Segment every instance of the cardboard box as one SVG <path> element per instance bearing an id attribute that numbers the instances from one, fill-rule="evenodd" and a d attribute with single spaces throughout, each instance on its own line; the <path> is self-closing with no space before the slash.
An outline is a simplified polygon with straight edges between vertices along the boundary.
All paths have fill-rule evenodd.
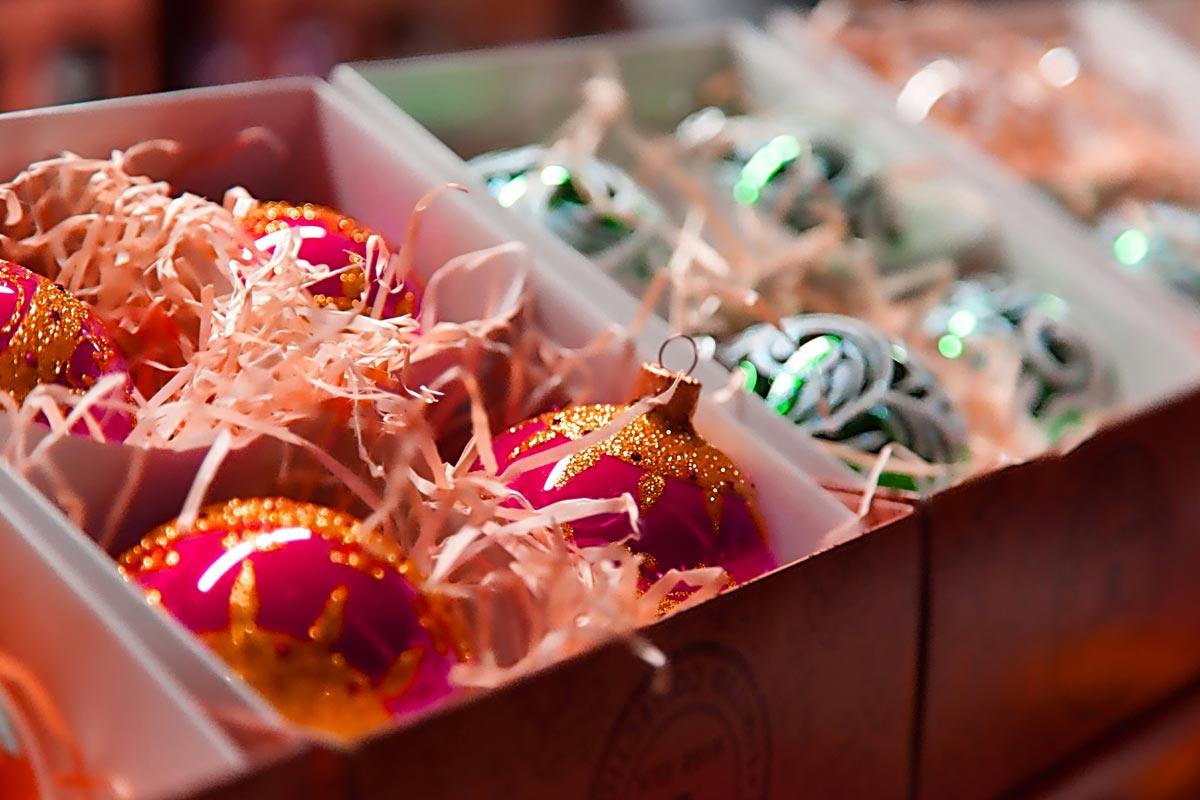
<path id="1" fill-rule="evenodd" d="M 669 668 L 658 676 L 619 641 L 412 727 L 373 738 L 354 750 L 347 762 L 348 781 L 354 798 L 387 798 L 402 789 L 413 796 L 491 798 L 536 797 L 741 799 L 795 797 L 798 791 L 816 797 L 901 798 L 907 796 L 915 679 L 916 635 L 914 612 L 919 575 L 920 525 L 909 509 L 885 503 L 878 509 L 883 519 L 899 513 L 875 531 L 781 570 L 642 631 L 668 657 Z M 400 770 L 397 765 L 410 759 L 420 770 Z"/>
<path id="2" fill-rule="evenodd" d="M 1194 532 L 1200 501 L 1193 484 L 1200 458 L 1181 444 L 1200 434 L 1195 420 L 1200 394 L 1193 393 L 1114 424 L 1070 453 L 993 473 L 939 495 L 927 504 L 930 568 L 919 779 L 922 797 L 994 796 L 1045 770 L 1126 719 L 1168 697 L 1200 674 L 1200 643 L 1192 633 L 1200 622 L 1200 584 L 1195 580 L 1200 548 Z"/>
<path id="3" fill-rule="evenodd" d="M 1123 381 L 1127 411 L 1076 451 L 1001 470 L 927 498 L 922 505 L 929 545 L 918 714 L 913 735 L 918 744 L 913 780 L 917 797 L 995 796 L 1049 767 L 1130 716 L 1169 695 L 1200 672 L 1200 651 L 1180 634 L 1200 618 L 1200 601 L 1192 575 L 1200 562 L 1189 528 L 1189 484 L 1198 466 L 1179 450 L 1198 400 L 1178 393 L 1197 383 L 1197 319 L 1106 269 L 1103 256 L 1083 231 L 1050 203 L 960 143 L 928 128 L 914 129 L 895 119 L 889 98 L 875 87 L 748 29 L 734 27 L 560 43 L 541 47 L 339 67 L 332 80 L 365 105 L 385 97 L 411 113 L 445 142 L 442 163 L 473 180 L 456 156 L 547 138 L 576 101 L 578 86 L 604 58 L 614 60 L 630 91 L 634 116 L 661 131 L 696 107 L 706 77 L 731 68 L 755 103 L 840 115 L 864 140 L 890 157 L 936 164 L 984 192 L 993 202 L 1014 270 L 1067 298 L 1088 328 L 1112 346 Z M 548 233 L 514 221 L 514 229 L 541 246 Z M 783 452 L 797 435 L 793 429 L 770 438 Z M 446 96 L 469 96 L 472 102 L 451 105 L 435 101 Z M 409 133 L 413 123 L 394 113 L 395 127 Z"/>
<path id="4" fill-rule="evenodd" d="M 314 795 L 347 786 L 354 797 L 391 796 L 409 780 L 438 785 L 489 785 L 490 775 L 502 775 L 509 797 L 551 792 L 562 797 L 609 774 L 597 766 L 602 756 L 632 780 L 653 772 L 646 790 L 707 791 L 693 780 L 756 774 L 758 796 L 787 797 L 795 785 L 855 787 L 861 795 L 902 798 L 909 782 L 916 678 L 921 526 L 909 503 L 879 498 L 867 522 L 858 527 L 840 496 L 822 489 L 740 422 L 742 414 L 774 420 L 757 404 L 702 402 L 696 427 L 731 455 L 756 482 L 782 569 L 650 628 L 646 635 L 678 657 L 674 689 L 652 704 L 664 715 L 644 721 L 649 733 L 620 716 L 637 714 L 647 690 L 648 668 L 616 642 L 494 692 L 485 693 L 348 750 L 315 736 L 303 745 L 296 764 L 344 764 L 307 785 L 305 767 L 267 766 L 265 772 L 214 789 L 218 796 L 249 796 L 268 787 L 283 795 L 302 784 Z M 427 189 L 452 179 L 423 141 L 382 129 L 367 109 L 320 81 L 294 79 L 0 116 L 0 173 L 14 174 L 27 163 L 67 149 L 94 157 L 154 136 L 177 139 L 188 156 L 220 148 L 246 127 L 265 124 L 292 148 L 284 161 L 261 150 L 240 151 L 178 181 L 179 187 L 215 196 L 236 183 L 265 198 L 284 197 L 332 204 L 399 241 L 412 206 Z M 259 731 L 280 728 L 279 716 L 181 628 L 119 577 L 110 559 L 59 511 L 14 476 L 10 498 L 30 509 L 29 526 L 167 669 L 232 731 L 253 759 Z M 535 314 L 558 340 L 578 345 L 625 317 L 613 310 L 634 304 L 578 256 L 533 247 Z M 467 250 L 491 246 L 511 238 L 505 216 L 494 214 L 491 204 L 449 192 L 429 209 L 414 259 L 428 270 Z M 687 701 L 698 679 L 705 683 L 698 740 L 679 732 L 672 709 L 693 713 Z M 109 484 L 75 465 L 72 480 L 90 507 L 108 502 Z M 596 399 L 624 394 L 627 372 L 613 368 Z M 154 496 L 156 469 L 137 487 L 166 513 L 170 503 Z M 661 323 L 639 340 L 645 352 L 662 341 Z M 561 765 L 534 757 L 543 752 L 576 753 Z M 230 486 L 253 472 L 252 461 L 234 466 Z M 676 758 L 701 772 L 655 770 Z M 654 761 L 621 767 L 630 748 Z M 190 461 L 172 471 L 172 481 L 188 480 Z M 64 465 L 91 463 L 70 448 Z M 641 730 L 637 743 L 621 738 L 627 729 Z M 821 452 L 799 439 L 794 451 Z M 565 747 L 577 729 L 578 750 Z M 610 740 L 616 756 L 599 747 Z"/>
<path id="5" fill-rule="evenodd" d="M 195 794 L 191 800 L 233 800 L 258 796 L 364 800 L 397 796 L 495 798 L 528 797 L 752 799 L 794 797 L 799 789 L 816 797 L 907 798 L 917 642 L 913 613 L 921 543 L 919 519 L 906 504 L 880 499 L 869 518 L 874 531 L 643 630 L 644 636 L 667 655 L 669 667 L 657 672 L 619 640 L 402 729 L 381 733 L 348 750 L 313 750 Z"/>
<path id="6" fill-rule="evenodd" d="M 197 789 L 186 795 L 187 800 L 300 800 L 350 800 L 341 757 L 336 753 L 309 744 L 283 756 L 260 759 L 252 769 Z"/>
<path id="7" fill-rule="evenodd" d="M 1200 795 L 1200 697 L 1194 687 L 1168 705 L 1142 717 L 1103 741 L 1099 746 L 1040 780 L 1018 795 L 1020 800 L 1099 800 L 1116 797 L 1140 800 L 1189 800 Z"/>

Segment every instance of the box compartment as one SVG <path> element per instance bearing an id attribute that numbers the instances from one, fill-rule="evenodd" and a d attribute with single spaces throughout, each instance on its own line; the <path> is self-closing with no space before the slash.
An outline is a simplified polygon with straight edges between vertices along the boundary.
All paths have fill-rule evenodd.
<path id="1" fill-rule="evenodd" d="M 0 469 L 0 586 L 4 586 L 4 610 L 0 617 L 0 652 L 30 672 L 53 700 L 78 745 L 85 768 L 92 776 L 115 775 L 137 798 L 173 797 L 194 787 L 242 772 L 250 761 L 239 746 L 190 695 L 177 677 L 169 674 L 72 565 L 59 558 L 55 549 L 42 536 L 34 501 L 25 488 Z M 52 747 L 45 748 L 52 780 L 68 766 Z"/>
<path id="2" fill-rule="evenodd" d="M 697 416 L 697 430 L 731 455 L 756 483 L 783 568 L 664 622 L 669 649 L 714 639 L 752 669 L 750 684 L 772 711 L 757 731 L 788 740 L 760 753 L 770 776 L 786 775 L 803 764 L 810 783 L 833 786 L 847 775 L 875 796 L 900 798 L 908 781 L 918 625 L 919 526 L 909 504 L 878 499 L 875 515 L 857 526 L 842 497 L 826 491 L 740 422 L 736 414 L 706 398 Z M 155 177 L 172 179 L 178 187 L 215 197 L 237 183 L 260 196 L 332 204 L 396 241 L 402 240 L 411 207 L 430 188 L 454 180 L 422 140 L 384 128 L 370 110 L 320 81 L 287 80 L 28 112 L 0 118 L 0 172 L 16 173 L 28 162 L 67 150 L 95 157 L 149 138 L 176 138 L 188 155 L 218 150 L 246 127 L 267 126 L 293 149 L 283 158 L 255 146 L 182 174 L 166 163 Z M 309 744 L 346 758 L 350 785 L 392 796 L 398 775 L 434 775 L 486 782 L 475 762 L 487 756 L 461 747 L 478 729 L 510 730 L 513 721 L 491 716 L 521 703 L 532 703 L 524 740 L 504 735 L 487 746 L 557 747 L 549 720 L 562 710 L 538 698 L 554 696 L 552 676 L 580 674 L 611 688 L 619 701 L 645 681 L 647 668 L 615 643 L 507 687 L 452 705 L 410 726 L 383 733 L 351 752 L 315 738 Z M 32 488 L 14 479 L 13 499 L 32 508 L 31 526 L 179 680 L 253 748 L 257 732 L 281 725 L 278 715 L 178 624 L 146 603 L 138 590 L 121 579 L 110 558 Z M 578 256 L 532 246 L 534 313 L 553 337 L 576 346 L 627 318 L 613 309 L 632 302 Z M 428 269 L 468 250 L 489 247 L 512 239 L 506 215 L 494 215 L 489 204 L 453 192 L 440 196 L 427 213 L 414 253 L 418 269 Z M 186 465 L 169 474 L 146 468 L 137 495 L 169 492 L 155 503 L 162 521 L 175 513 L 177 482 L 189 481 L 194 468 Z M 884 727 L 831 745 L 823 735 L 808 742 L 793 740 L 790 725 L 812 730 L 842 724 L 843 718 Z M 578 691 L 570 713 L 597 719 L 594 736 L 606 736 L 614 723 L 600 691 Z M 91 507 L 103 503 L 111 490 L 76 467 L 72 479 Z M 521 779 L 548 790 L 554 783 L 527 770 L 529 751 L 514 764 L 509 789 L 526 795 Z M 232 460 L 225 492 L 252 485 L 253 461 Z M 619 369 L 591 400 L 623 399 L 629 386 Z M 733 750 L 709 753 L 716 769 L 740 769 Z M 248 792 L 270 779 L 261 775 L 226 785 L 222 791 Z M 612 662 L 618 652 L 625 663 L 610 676 L 592 671 L 595 658 Z M 639 337 L 642 353 L 653 352 L 662 340 L 662 329 Z M 60 465 L 83 458 L 73 447 L 91 444 L 67 440 Z M 267 770 L 293 786 L 297 776 L 281 766 Z M 785 797 L 787 782 L 772 776 L 771 793 Z M 791 613 L 766 612 L 762 604 L 772 598 Z M 791 682 L 775 677 L 786 668 L 799 676 Z M 805 659 L 819 665 L 805 682 Z M 439 761 L 423 762 L 425 751 L 438 754 Z M 896 520 L 865 536 L 863 529 Z M 368 776 L 387 773 L 387 786 Z M 554 780 L 579 780 L 561 773 Z"/>

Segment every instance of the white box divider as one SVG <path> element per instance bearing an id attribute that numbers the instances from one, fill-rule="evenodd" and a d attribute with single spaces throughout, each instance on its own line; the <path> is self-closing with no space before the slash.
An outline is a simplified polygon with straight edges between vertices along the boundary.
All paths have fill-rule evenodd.
<path id="1" fill-rule="evenodd" d="M 1032 283 L 1062 296 L 1076 312 L 1082 328 L 1105 343 L 1115 359 L 1125 403 L 1134 408 L 1158 401 L 1195 384 L 1200 377 L 1200 326 L 1159 292 L 1109 270 L 1103 251 L 1064 211 L 961 142 L 928 126 L 916 128 L 897 119 L 891 97 L 851 59 L 812 47 L 798 17 L 777 23 L 783 38 L 772 38 L 749 26 L 734 25 L 594 38 L 500 50 L 337 66 L 332 82 L 387 124 L 399 140 L 421 139 L 440 168 L 452 172 L 458 181 L 475 188 L 489 218 L 502 218 L 539 252 L 552 253 L 564 272 L 585 273 L 577 255 L 548 231 L 493 204 L 461 159 L 487 150 L 545 141 L 578 105 L 580 85 L 602 64 L 614 62 L 628 91 L 633 117 L 646 129 L 662 132 L 702 105 L 701 90 L 716 73 L 733 68 L 752 107 L 809 116 L 816 123 L 836 126 L 888 163 L 936 164 L 938 180 L 961 186 L 988 199 L 1001 235 L 1008 268 Z M 822 480 L 836 480 L 837 469 L 811 457 L 807 437 L 773 414 L 761 414 L 740 397 L 738 417 L 764 434 L 785 456 Z M 627 300 L 603 304 L 628 320 L 631 306 Z M 385 102 L 401 108 L 384 117 Z M 441 148 L 429 142 L 431 136 L 442 140 Z"/>
<path id="2" fill-rule="evenodd" d="M 88 772 L 110 777 L 139 798 L 177 796 L 184 791 L 237 773 L 249 767 L 245 754 L 184 688 L 190 682 L 164 668 L 137 635 L 142 632 L 88 580 L 89 567 L 73 556 L 83 549 L 60 546 L 63 535 L 81 539 L 79 532 L 62 529 L 62 517 L 27 485 L 0 464 L 0 580 L 5 604 L 0 619 L 0 649 L 28 668 L 50 693 L 78 742 Z"/>

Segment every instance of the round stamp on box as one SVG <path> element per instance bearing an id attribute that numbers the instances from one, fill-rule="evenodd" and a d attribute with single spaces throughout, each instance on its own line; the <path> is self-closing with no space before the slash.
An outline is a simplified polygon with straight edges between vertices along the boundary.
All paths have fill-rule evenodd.
<path id="1" fill-rule="evenodd" d="M 671 684 L 669 691 L 658 692 L 650 679 L 631 697 L 613 729 L 591 786 L 589 800 L 612 800 L 632 798 L 651 800 L 759 800 L 768 796 L 771 760 L 770 729 L 766 704 L 748 664 L 737 652 L 714 644 L 692 645 L 670 656 Z"/>

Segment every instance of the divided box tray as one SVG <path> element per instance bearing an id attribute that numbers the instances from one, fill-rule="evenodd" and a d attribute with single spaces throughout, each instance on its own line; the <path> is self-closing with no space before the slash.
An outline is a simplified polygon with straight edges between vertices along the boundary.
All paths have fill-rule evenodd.
<path id="1" fill-rule="evenodd" d="M 620 639 L 499 689 L 449 705 L 414 723 L 348 746 L 293 731 L 291 757 L 262 746 L 257 732 L 281 725 L 275 712 L 190 635 L 119 576 L 110 555 L 46 500 L 35 487 L 1 463 L 7 502 L 0 511 L 5 536 L 36 537 L 70 568 L 118 624 L 138 637 L 148 654 L 203 705 L 262 769 L 215 785 L 209 796 L 247 797 L 278 780 L 301 796 L 392 797 L 398 790 L 431 797 L 451 786 L 468 796 L 664 796 L 725 797 L 728 786 L 749 787 L 747 797 L 777 796 L 800 784 L 826 796 L 841 792 L 902 799 L 909 784 L 917 683 L 921 526 L 912 505 L 902 498 L 877 498 L 865 520 L 854 522 L 855 493 L 826 491 L 740 421 L 760 413 L 759 405 L 705 399 L 696 420 L 701 434 L 729 453 L 755 481 L 782 568 L 642 631 L 667 653 L 670 666 L 657 674 Z M 236 150 L 180 181 L 176 187 L 218 198 L 229 185 L 242 184 L 256 195 L 332 204 L 399 242 L 414 204 L 428 189 L 452 180 L 424 139 L 405 139 L 342 91 L 316 80 L 285 80 L 18 113 L 0 117 L 0 171 L 13 176 L 27 164 L 65 150 L 96 157 L 153 137 L 177 140 L 187 155 L 220 150 L 246 128 L 265 125 L 288 146 L 285 157 L 255 148 Z M 534 312 L 545 331 L 575 346 L 612 327 L 632 302 L 581 259 L 563 259 L 532 244 Z M 426 215 L 416 247 L 416 264 L 438 265 L 464 252 L 512 240 L 505 218 L 477 199 L 452 192 L 440 196 Z M 138 475 L 143 523 L 159 523 L 173 516 L 199 463 L 195 453 L 153 454 Z M 58 456 L 88 507 L 103 506 L 112 496 L 111 476 L 87 467 L 100 445 L 66 439 Z M 256 460 L 233 458 L 218 484 L 225 495 L 251 491 Z M 624 400 L 620 369 L 598 394 Z M 639 339 L 643 356 L 662 341 L 662 326 Z M 108 450 L 115 470 L 133 456 Z"/>
<path id="2" fill-rule="evenodd" d="M 390 119 L 397 136 L 437 138 L 439 164 L 491 203 L 462 160 L 487 150 L 549 140 L 579 102 L 579 85 L 600 66 L 614 65 L 627 88 L 634 121 L 661 134 L 704 103 L 702 91 L 714 77 L 732 74 L 753 106 L 837 116 L 888 159 L 937 165 L 991 198 L 1012 269 L 1067 299 L 1086 326 L 1114 350 L 1126 403 L 1100 432 L 1072 453 L 1051 455 L 982 476 L 924 499 L 920 506 L 929 548 L 921 575 L 923 604 L 918 716 L 914 719 L 914 785 L 917 797 L 996 796 L 1049 768 L 1138 712 L 1162 700 L 1200 673 L 1200 641 L 1183 633 L 1200 623 L 1200 548 L 1191 532 L 1197 510 L 1194 487 L 1200 464 L 1187 449 L 1200 397 L 1187 391 L 1200 379 L 1195 323 L 1177 328 L 1178 311 L 1111 271 L 1085 233 L 1045 199 L 970 149 L 933 129 L 902 125 L 885 94 L 835 70 L 791 41 L 776 40 L 743 26 L 578 40 L 542 46 L 338 67 L 331 80 L 364 106 L 395 106 Z M 537 248 L 568 254 L 548 232 L 511 214 L 513 229 Z M 804 437 L 754 421 L 786 455 Z M 819 480 L 832 479 L 829 465 L 802 463 Z"/>

